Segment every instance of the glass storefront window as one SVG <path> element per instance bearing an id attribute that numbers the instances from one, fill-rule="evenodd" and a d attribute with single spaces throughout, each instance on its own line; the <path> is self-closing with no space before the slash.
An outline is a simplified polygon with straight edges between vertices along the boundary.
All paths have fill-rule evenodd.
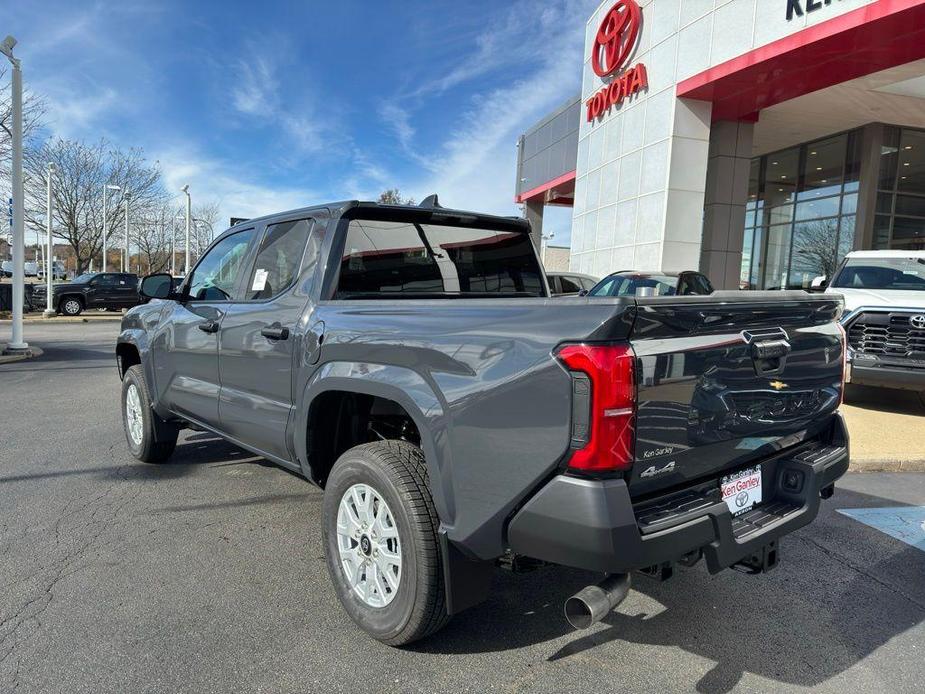
<path id="1" fill-rule="evenodd" d="M 792 224 L 769 226 L 767 242 L 765 249 L 766 264 L 763 283 L 765 289 L 781 289 L 787 287 L 787 275 L 792 229 Z"/>
<path id="2" fill-rule="evenodd" d="M 830 276 L 839 262 L 854 245 L 854 221 L 857 210 L 861 144 L 859 131 L 853 131 L 767 155 L 752 161 L 746 210 L 746 244 L 741 270 L 741 286 L 755 289 L 807 288 L 815 277 L 822 275 Z"/>
<path id="3" fill-rule="evenodd" d="M 903 129 L 898 154 L 898 191 L 925 195 L 925 133 L 911 130 Z"/>
<path id="4" fill-rule="evenodd" d="M 798 199 L 803 200 L 826 197 L 840 193 L 844 175 L 847 141 L 846 134 L 815 143 L 806 148 L 802 177 L 799 188 Z"/>
<path id="5" fill-rule="evenodd" d="M 891 222 L 891 217 L 885 215 L 877 214 L 874 221 L 873 250 L 881 250 L 888 249 L 890 244 Z"/>
<path id="6" fill-rule="evenodd" d="M 825 217 L 838 216 L 841 200 L 840 196 L 836 196 L 817 200 L 813 200 L 796 204 L 796 221 L 800 221 Z"/>
<path id="7" fill-rule="evenodd" d="M 925 132 L 897 127 L 885 127 L 878 183 L 879 187 L 874 228 L 874 248 L 881 249 L 925 250 Z"/>

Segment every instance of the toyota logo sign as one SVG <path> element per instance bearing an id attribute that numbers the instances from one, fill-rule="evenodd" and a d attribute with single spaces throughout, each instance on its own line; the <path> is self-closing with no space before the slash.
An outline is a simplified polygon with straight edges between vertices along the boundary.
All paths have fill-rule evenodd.
<path id="1" fill-rule="evenodd" d="M 618 0 L 605 17 L 598 30 L 592 50 L 592 67 L 598 76 L 603 77 L 613 74 L 625 64 L 636 43 L 641 23 L 641 11 L 636 0 Z"/>
<path id="2" fill-rule="evenodd" d="M 627 69 L 620 76 L 615 75 L 626 66 L 636 45 L 642 23 L 642 12 L 636 0 L 618 0 L 605 16 L 594 38 L 591 48 L 591 63 L 595 74 L 604 79 L 605 85 L 584 102 L 587 108 L 587 120 L 591 122 L 619 107 L 623 101 L 647 89 L 648 83 L 646 67 L 641 63 Z"/>
<path id="3" fill-rule="evenodd" d="M 925 329 L 925 315 L 915 315 L 910 318 L 910 324 L 914 327 L 920 329 Z"/>

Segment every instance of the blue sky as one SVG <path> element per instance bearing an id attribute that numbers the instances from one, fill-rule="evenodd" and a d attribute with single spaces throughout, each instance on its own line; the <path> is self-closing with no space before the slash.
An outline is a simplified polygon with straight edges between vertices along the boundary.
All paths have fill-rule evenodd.
<path id="1" fill-rule="evenodd" d="M 171 191 L 188 182 L 194 195 L 221 201 L 222 216 L 253 216 L 314 203 L 355 197 L 374 198 L 384 188 L 397 187 L 418 199 L 436 191 L 445 205 L 510 214 L 518 213 L 513 201 L 517 135 L 579 89 L 585 21 L 598 3 L 594 0 L 529 0 L 510 2 L 364 2 L 344 0 L 333 2 L 144 1 L 94 2 L 55 1 L 5 2 L 0 33 L 16 35 L 27 86 L 47 96 L 51 134 L 93 140 L 102 136 L 122 146 L 141 146 L 150 159 L 159 161 Z M 569 211 L 555 209 L 546 220 L 558 243 L 568 240 Z"/>

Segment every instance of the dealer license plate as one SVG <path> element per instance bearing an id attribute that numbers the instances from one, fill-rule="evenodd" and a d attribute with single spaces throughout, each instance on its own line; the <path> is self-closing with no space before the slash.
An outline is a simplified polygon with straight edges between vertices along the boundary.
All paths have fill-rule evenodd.
<path id="1" fill-rule="evenodd" d="M 746 513 L 762 500 L 762 490 L 761 467 L 756 467 L 743 470 L 737 473 L 723 477 L 720 484 L 722 497 L 733 516 L 737 516 Z"/>

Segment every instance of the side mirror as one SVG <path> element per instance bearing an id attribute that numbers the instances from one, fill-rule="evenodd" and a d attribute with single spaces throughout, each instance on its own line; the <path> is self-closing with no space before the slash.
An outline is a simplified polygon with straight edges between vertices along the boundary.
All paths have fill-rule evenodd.
<path id="1" fill-rule="evenodd" d="M 816 276 L 811 282 L 810 286 L 809 291 L 814 292 L 823 292 L 826 288 L 828 286 L 828 282 L 826 276 Z"/>
<path id="2" fill-rule="evenodd" d="M 589 295 L 589 290 L 586 289 L 582 289 L 578 292 L 577 296 L 582 297 Z"/>
<path id="3" fill-rule="evenodd" d="M 159 273 L 144 277 L 141 282 L 139 288 L 139 293 L 144 297 L 151 299 L 169 299 L 174 298 L 173 283 L 173 278 L 168 273 Z"/>

